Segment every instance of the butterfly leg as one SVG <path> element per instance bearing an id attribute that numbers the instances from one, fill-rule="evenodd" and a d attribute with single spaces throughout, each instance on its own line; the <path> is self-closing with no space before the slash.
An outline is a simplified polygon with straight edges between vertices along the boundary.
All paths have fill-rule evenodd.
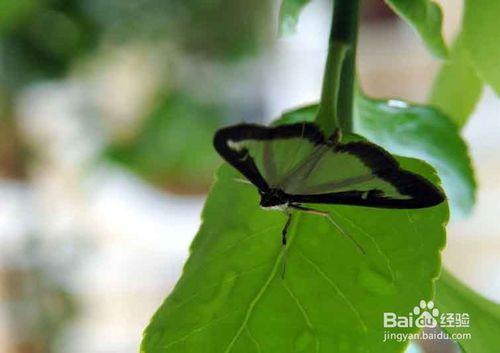
<path id="1" fill-rule="evenodd" d="M 286 255 L 287 235 L 289 226 L 291 222 L 292 217 L 292 213 L 288 212 L 287 211 L 287 216 L 288 216 L 287 220 L 282 231 L 282 249 L 283 253 L 282 262 L 283 264 L 281 276 L 283 280 L 284 278 L 286 267 Z"/>
<path id="2" fill-rule="evenodd" d="M 290 207 L 303 212 L 320 216 L 324 217 L 336 228 L 345 236 L 351 240 L 362 254 L 365 255 L 366 253 L 362 246 L 347 232 L 341 227 L 339 225 L 337 222 L 335 222 L 329 213 L 325 211 L 310 208 L 297 204 L 291 204 Z"/>

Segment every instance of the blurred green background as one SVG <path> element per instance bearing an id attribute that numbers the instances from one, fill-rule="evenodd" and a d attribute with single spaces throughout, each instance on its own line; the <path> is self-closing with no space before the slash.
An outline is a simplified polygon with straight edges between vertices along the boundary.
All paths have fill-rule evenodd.
<path id="1" fill-rule="evenodd" d="M 206 81 L 196 80 L 197 71 L 201 70 L 212 76 L 224 76 L 222 67 L 237 65 L 260 52 L 269 40 L 271 31 L 271 1 L 227 0 L 162 1 L 152 0 L 133 1 L 69 0 L 5 0 L 0 5 L 0 91 L 2 95 L 2 130 L 15 129 L 11 111 L 18 93 L 31 84 L 44 80 L 60 79 L 92 69 L 96 60 L 105 60 L 109 52 L 132 46 L 149 56 L 155 71 L 159 74 L 145 99 L 149 101 L 136 116 L 131 128 L 125 133 L 108 132 L 105 156 L 130 168 L 157 185 L 172 189 L 198 192 L 206 190 L 217 162 L 215 156 L 206 148 L 216 127 L 231 121 L 229 108 L 232 104 L 226 93 L 231 88 L 223 87 L 216 92 Z M 4 170 L 10 159 L 19 160 L 8 154 L 15 153 L 7 143 L 1 149 Z M 118 82 L 114 88 L 118 95 L 121 89 Z M 246 107 L 235 106 L 232 114 Z M 222 77 L 218 81 L 232 82 Z M 22 166 L 10 166 L 16 170 Z M 22 173 L 19 169 L 10 173 Z"/>
<path id="2" fill-rule="evenodd" d="M 18 203 L 27 192 L 39 199 L 40 179 L 52 177 L 51 172 L 57 169 L 54 188 L 60 191 L 65 183 L 79 183 L 102 166 L 124 168 L 158 189 L 184 194 L 203 194 L 210 186 L 214 170 L 220 162 L 211 148 L 212 135 L 219 126 L 237 121 L 245 114 L 251 119 L 259 119 L 259 101 L 231 95 L 233 79 L 246 80 L 250 74 L 242 65 L 265 49 L 271 37 L 271 2 L 246 0 L 183 1 L 141 0 L 5 0 L 0 3 L 0 176 L 4 182 L 0 194 L 11 193 Z M 60 352 L 69 348 L 62 338 L 63 331 L 77 319 L 82 295 L 67 278 L 80 269 L 76 259 L 99 247 L 99 242 L 88 236 L 89 230 L 78 224 L 64 225 L 54 231 L 29 210 L 26 216 L 31 217 L 29 229 L 16 230 L 6 227 L 0 274 L 0 299 L 8 308 L 0 318 L 0 350 L 4 352 Z M 13 208 L 8 196 L 2 198 L 6 208 Z M 219 88 L 212 86 L 211 81 L 219 82 Z M 55 202 L 52 198 L 46 205 L 50 207 Z M 17 222 L 17 213 L 10 221 Z M 25 205 L 20 201 L 21 214 Z M 62 208 L 72 207 L 63 202 Z"/>

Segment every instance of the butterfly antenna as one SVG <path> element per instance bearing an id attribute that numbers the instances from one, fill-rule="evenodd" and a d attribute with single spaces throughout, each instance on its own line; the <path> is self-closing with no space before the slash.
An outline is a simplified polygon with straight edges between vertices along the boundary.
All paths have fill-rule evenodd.
<path id="1" fill-rule="evenodd" d="M 325 216 L 341 233 L 352 241 L 356 246 L 360 252 L 364 255 L 366 255 L 366 253 L 363 247 L 358 243 L 354 237 L 353 237 L 341 227 L 333 219 L 330 215 L 331 214 L 326 214 Z"/>
<path id="2" fill-rule="evenodd" d="M 287 237 L 288 229 L 291 222 L 292 217 L 292 213 L 287 213 L 288 217 L 287 221 L 282 231 L 282 269 L 281 278 L 284 279 L 286 268 L 286 255 Z"/>
<path id="3" fill-rule="evenodd" d="M 305 207 L 301 205 L 300 205 L 295 204 L 290 206 L 293 208 L 302 211 L 306 213 L 322 216 L 328 219 L 331 224 L 336 228 L 340 231 L 339 232 L 351 240 L 356 246 L 360 252 L 364 255 L 366 255 L 366 253 L 363 247 L 347 232 L 337 223 L 336 223 L 328 212 L 323 211 Z"/>

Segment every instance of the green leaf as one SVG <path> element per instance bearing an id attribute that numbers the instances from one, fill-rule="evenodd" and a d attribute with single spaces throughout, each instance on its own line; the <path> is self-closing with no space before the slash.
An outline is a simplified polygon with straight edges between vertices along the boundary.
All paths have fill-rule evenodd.
<path id="1" fill-rule="evenodd" d="M 475 202 L 475 195 L 476 185 L 467 146 L 461 137 L 455 124 L 437 110 L 430 107 L 410 104 L 397 100 L 377 100 L 368 98 L 358 93 L 355 105 L 355 123 L 356 131 L 370 140 L 382 146 L 392 153 L 404 156 L 418 158 L 424 160 L 433 166 L 437 171 L 450 202 L 453 216 L 464 216 L 470 213 Z"/>
<path id="2" fill-rule="evenodd" d="M 440 279 L 436 284 L 436 305 L 441 312 L 458 313 L 468 313 L 470 317 L 470 328 L 444 328 L 450 335 L 454 333 L 470 334 L 472 339 L 461 339 L 457 340 L 463 351 L 467 353 L 489 353 L 498 351 L 500 343 L 500 305 L 492 302 L 483 297 L 466 286 L 454 277 L 448 271 L 443 271 Z"/>
<path id="3" fill-rule="evenodd" d="M 465 49 L 463 45 L 463 40 L 460 34 L 456 39 L 450 54 L 449 60 L 443 63 L 434 83 L 430 99 L 430 103 L 440 109 L 456 123 L 461 128 L 465 124 L 472 113 L 481 95 L 483 84 L 469 60 Z"/>
<path id="4" fill-rule="evenodd" d="M 464 46 L 467 48 L 471 61 L 477 70 L 482 79 L 494 88 L 497 94 L 500 94 L 500 67 L 499 63 L 500 53 L 500 27 L 498 23 L 498 16 L 500 13 L 500 1 L 496 0 L 466 0 L 465 5 L 462 31 L 463 31 Z"/>
<path id="5" fill-rule="evenodd" d="M 428 48 L 435 56 L 443 58 L 447 56 L 447 48 L 441 33 L 442 23 L 442 12 L 440 7 L 434 2 L 427 0 L 385 0 L 388 5 L 401 17 L 409 23 L 419 34 Z"/>
<path id="6" fill-rule="evenodd" d="M 280 239 L 286 216 L 280 212 L 262 210 L 259 206 L 259 194 L 254 186 L 237 181 L 243 177 L 231 167 L 223 165 L 204 208 L 202 226 L 191 247 L 191 253 L 181 277 L 174 290 L 154 316 L 145 333 L 141 348 L 143 353 L 184 352 L 194 353 L 293 352 L 402 352 L 405 342 L 383 342 L 382 312 L 390 310 L 400 314 L 407 313 L 419 300 L 432 298 L 434 290 L 433 282 L 440 270 L 440 252 L 445 242 L 445 224 L 448 218 L 447 204 L 421 210 L 392 210 L 345 206 L 317 206 L 329 211 L 339 225 L 361 243 L 367 255 L 362 255 L 353 243 L 321 216 L 296 213 L 290 226 L 285 279 L 281 279 L 282 251 Z M 435 172 L 424 163 L 414 159 L 400 158 L 403 167 L 424 175 L 437 183 Z"/>
<path id="7" fill-rule="evenodd" d="M 287 35 L 295 32 L 298 21 L 299 16 L 301 11 L 311 0 L 283 0 L 281 5 L 280 12 L 280 33 L 283 35 Z"/>

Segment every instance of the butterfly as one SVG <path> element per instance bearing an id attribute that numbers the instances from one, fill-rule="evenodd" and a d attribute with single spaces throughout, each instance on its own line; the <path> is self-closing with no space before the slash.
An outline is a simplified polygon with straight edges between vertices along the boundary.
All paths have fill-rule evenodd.
<path id="1" fill-rule="evenodd" d="M 237 170 L 257 188 L 260 195 L 260 206 L 266 209 L 278 209 L 289 215 L 282 231 L 282 245 L 285 252 L 287 239 L 287 232 L 292 219 L 292 209 L 325 217 L 343 234 L 351 239 L 363 254 L 363 249 L 355 239 L 341 228 L 327 212 L 309 207 L 308 204 L 331 204 L 396 209 L 415 209 L 435 206 L 444 201 L 445 197 L 439 188 L 423 177 L 410 171 L 402 169 L 394 157 L 377 145 L 366 141 L 354 140 L 342 142 L 342 135 L 339 129 L 327 138 L 316 124 L 308 122 L 268 127 L 254 124 L 239 124 L 223 128 L 217 131 L 214 137 L 214 147 L 221 157 Z"/>

